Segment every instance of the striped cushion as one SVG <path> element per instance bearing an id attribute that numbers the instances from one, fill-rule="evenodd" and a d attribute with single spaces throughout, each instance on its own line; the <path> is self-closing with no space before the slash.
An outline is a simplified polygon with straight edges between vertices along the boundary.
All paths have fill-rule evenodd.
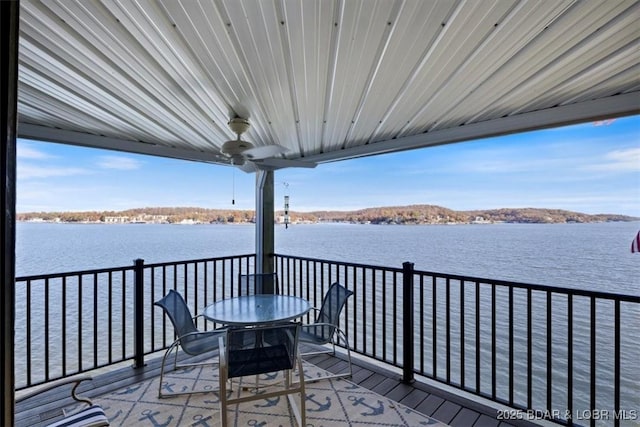
<path id="1" fill-rule="evenodd" d="M 108 426 L 109 423 L 104 411 L 99 405 L 93 405 L 89 407 L 71 415 L 55 423 L 48 425 L 48 427 L 91 427 Z"/>

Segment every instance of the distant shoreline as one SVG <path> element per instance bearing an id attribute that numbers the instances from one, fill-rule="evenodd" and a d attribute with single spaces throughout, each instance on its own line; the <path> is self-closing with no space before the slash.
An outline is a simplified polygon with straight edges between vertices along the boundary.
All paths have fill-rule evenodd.
<path id="1" fill-rule="evenodd" d="M 625 221 L 603 221 L 581 222 L 550 223 L 520 222 L 495 222 L 473 223 L 446 223 L 394 224 L 382 224 L 349 222 L 330 222 L 326 221 L 297 223 L 290 223 L 289 226 L 299 226 L 304 225 L 311 226 L 316 225 L 320 226 L 325 225 L 371 225 L 384 227 L 385 226 L 404 226 L 408 227 L 431 226 L 450 226 L 473 225 L 516 225 L 520 224 L 539 225 L 556 225 L 579 224 L 597 224 L 608 223 L 631 222 L 640 222 L 640 219 Z M 181 227 L 182 226 L 206 226 L 211 225 L 238 226 L 252 226 L 256 224 L 251 222 L 235 223 L 199 223 L 189 224 L 167 223 L 130 223 L 110 224 L 102 222 L 66 222 L 44 221 L 21 221 L 17 223 L 42 224 L 79 225 L 164 225 Z M 284 227 L 284 224 L 275 222 L 274 225 Z"/>
<path id="2" fill-rule="evenodd" d="M 472 224 L 525 223 L 542 224 L 551 223 L 587 223 L 640 221 L 640 217 L 614 214 L 587 214 L 557 209 L 523 208 L 507 208 L 484 210 L 458 211 L 435 205 L 411 205 L 405 206 L 376 207 L 350 211 L 335 211 L 289 212 L 290 224 L 340 223 L 392 225 Z M 173 224 L 186 225 L 209 224 L 248 224 L 255 223 L 255 214 L 253 210 L 241 210 L 209 209 L 193 207 L 147 207 L 120 211 L 56 212 L 42 212 L 20 213 L 15 216 L 17 220 L 23 222 L 76 223 L 111 224 Z M 285 217 L 283 211 L 275 211 L 275 223 L 285 224 Z"/>

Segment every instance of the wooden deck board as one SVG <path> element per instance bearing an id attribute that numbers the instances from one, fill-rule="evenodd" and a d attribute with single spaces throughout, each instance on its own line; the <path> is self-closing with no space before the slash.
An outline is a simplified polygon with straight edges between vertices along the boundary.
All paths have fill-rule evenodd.
<path id="1" fill-rule="evenodd" d="M 372 389 L 379 384 L 386 378 L 384 375 L 378 373 L 374 373 L 367 378 L 367 379 L 360 383 L 360 386 L 366 388 L 370 390 Z"/>
<path id="2" fill-rule="evenodd" d="M 418 405 L 415 409 L 427 415 L 432 416 L 446 400 L 434 394 L 430 394 L 420 405 Z"/>
<path id="3" fill-rule="evenodd" d="M 430 395 L 427 392 L 414 388 L 410 393 L 400 400 L 400 403 L 407 406 L 411 408 L 415 408 Z"/>
<path id="4" fill-rule="evenodd" d="M 477 412 L 467 408 L 462 408 L 449 424 L 453 427 L 468 427 L 473 426 L 480 416 L 481 415 Z"/>
<path id="5" fill-rule="evenodd" d="M 499 425 L 499 421 L 495 418 L 492 418 L 484 414 L 481 414 L 480 416 L 473 425 L 473 427 L 496 427 Z"/>
<path id="6" fill-rule="evenodd" d="M 413 390 L 412 386 L 398 382 L 394 388 L 384 395 L 391 399 L 399 402 L 409 394 Z"/>
<path id="7" fill-rule="evenodd" d="M 371 390 L 375 392 L 384 396 L 386 396 L 397 384 L 397 379 L 387 378 L 384 379 L 384 380 L 377 385 L 372 388 Z"/>
<path id="8" fill-rule="evenodd" d="M 435 419 L 439 420 L 448 424 L 450 424 L 457 414 L 461 411 L 462 407 L 459 405 L 450 401 L 444 401 L 432 415 Z"/>

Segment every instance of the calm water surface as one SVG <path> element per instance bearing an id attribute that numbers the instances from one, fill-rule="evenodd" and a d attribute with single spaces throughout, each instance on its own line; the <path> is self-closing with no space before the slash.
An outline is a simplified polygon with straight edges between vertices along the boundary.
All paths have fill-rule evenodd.
<path id="1" fill-rule="evenodd" d="M 317 224 L 276 227 L 276 253 L 397 267 L 406 261 L 414 262 L 416 269 L 438 272 L 557 286 L 616 292 L 640 295 L 640 253 L 630 253 L 630 241 L 640 228 L 640 222 L 626 223 L 566 224 L 518 224 L 393 226 L 346 224 Z M 254 253 L 254 225 L 70 224 L 18 223 L 16 243 L 16 267 L 18 276 L 130 265 L 135 258 L 141 258 L 150 263 Z"/>

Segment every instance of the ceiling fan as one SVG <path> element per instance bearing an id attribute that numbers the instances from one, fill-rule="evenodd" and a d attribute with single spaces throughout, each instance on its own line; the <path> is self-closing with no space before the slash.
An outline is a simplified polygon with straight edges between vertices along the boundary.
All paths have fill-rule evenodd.
<path id="1" fill-rule="evenodd" d="M 225 141 L 221 148 L 221 153 L 226 156 L 231 164 L 239 167 L 246 172 L 253 172 L 262 167 L 265 167 L 274 169 L 286 167 L 301 167 L 312 168 L 316 166 L 316 163 L 277 157 L 287 152 L 287 148 L 276 144 L 256 147 L 251 143 L 241 139 L 241 135 L 249 129 L 250 125 L 247 119 L 237 117 L 232 119 L 228 122 L 230 129 L 237 135 L 237 139 Z"/>

